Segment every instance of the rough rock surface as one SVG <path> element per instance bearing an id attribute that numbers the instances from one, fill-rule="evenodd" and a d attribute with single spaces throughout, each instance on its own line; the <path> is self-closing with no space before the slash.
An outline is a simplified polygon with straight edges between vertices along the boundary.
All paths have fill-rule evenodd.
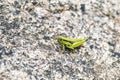
<path id="1" fill-rule="evenodd" d="M 120 80 L 120 0 L 0 0 L 0 80 Z M 59 35 L 66 36 L 72 38 L 90 38 L 84 45 L 84 46 L 77 50 L 77 48 L 74 53 L 66 50 L 62 55 L 59 46 L 55 38 Z"/>

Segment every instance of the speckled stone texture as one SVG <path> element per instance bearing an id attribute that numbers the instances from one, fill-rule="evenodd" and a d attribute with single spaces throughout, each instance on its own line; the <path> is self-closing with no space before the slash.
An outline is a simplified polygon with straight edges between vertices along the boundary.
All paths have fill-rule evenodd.
<path id="1" fill-rule="evenodd" d="M 0 80 L 120 80 L 120 0 L 0 0 Z M 65 36 L 71 38 L 88 38 L 88 40 L 83 46 L 85 47 L 80 47 L 80 49 L 77 49 L 73 52 L 69 50 L 65 50 L 64 54 L 61 53 L 60 45 L 57 42 L 56 37 L 60 35 Z"/>

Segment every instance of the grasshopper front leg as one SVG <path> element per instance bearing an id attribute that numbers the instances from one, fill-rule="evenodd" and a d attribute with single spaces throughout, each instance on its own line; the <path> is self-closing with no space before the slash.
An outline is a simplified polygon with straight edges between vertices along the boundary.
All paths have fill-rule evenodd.
<path id="1" fill-rule="evenodd" d="M 62 54 L 65 50 L 65 47 L 69 48 L 67 46 L 73 45 L 71 43 L 63 40 L 59 40 L 60 45 L 61 43 L 62 49 Z"/>

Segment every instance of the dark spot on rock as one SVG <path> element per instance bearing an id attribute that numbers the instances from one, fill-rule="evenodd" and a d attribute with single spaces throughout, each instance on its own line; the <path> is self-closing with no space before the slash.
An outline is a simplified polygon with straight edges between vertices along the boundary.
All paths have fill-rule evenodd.
<path id="1" fill-rule="evenodd" d="M 0 52 L 0 59 L 2 59 L 2 52 Z"/>
<path id="2" fill-rule="evenodd" d="M 73 13 L 70 14 L 74 17 L 75 17 L 75 14 Z"/>
<path id="3" fill-rule="evenodd" d="M 5 55 L 12 55 L 13 54 L 13 50 L 9 49 L 6 49 L 5 51 Z"/>
<path id="4" fill-rule="evenodd" d="M 52 73 L 50 72 L 52 71 L 47 70 L 43 71 L 45 72 L 45 76 L 49 78 L 50 78 Z"/>
<path id="5" fill-rule="evenodd" d="M 57 17 L 57 20 L 60 20 L 61 18 L 62 17 Z"/>
<path id="6" fill-rule="evenodd" d="M 0 25 L 3 26 L 5 27 L 3 28 L 9 28 L 9 23 L 7 21 L 3 21 Z"/>
<path id="7" fill-rule="evenodd" d="M 68 25 L 69 28 L 72 29 L 73 29 L 73 26 L 72 25 Z"/>
<path id="8" fill-rule="evenodd" d="M 14 22 L 10 23 L 10 29 L 20 28 L 19 27 L 19 25 L 17 21 L 12 21 Z"/>
<path id="9" fill-rule="evenodd" d="M 6 32 L 6 30 L 4 29 L 2 29 L 2 34 L 5 34 Z"/>
<path id="10" fill-rule="evenodd" d="M 16 32 L 15 35 L 16 36 L 20 36 L 20 32 Z"/>
<path id="11" fill-rule="evenodd" d="M 1 11 L 4 7 L 4 5 L 0 4 L 0 9 Z"/>
<path id="12" fill-rule="evenodd" d="M 44 16 L 42 16 L 41 19 L 46 19 L 46 17 Z"/>
<path id="13" fill-rule="evenodd" d="M 2 59 L 2 56 L 5 51 L 5 48 L 4 47 L 0 47 L 0 59 Z"/>
<path id="14" fill-rule="evenodd" d="M 15 45 L 16 44 L 15 41 L 12 41 L 11 44 Z"/>
<path id="15" fill-rule="evenodd" d="M 14 1 L 14 6 L 17 8 L 21 8 L 21 5 L 18 3 L 20 2 Z"/>
<path id="16" fill-rule="evenodd" d="M 18 21 L 14 20 L 13 22 L 9 23 L 6 21 L 2 22 L 0 25 L 5 27 L 2 27 L 7 30 L 18 28 L 19 28 L 19 24 Z"/>
<path id="17" fill-rule="evenodd" d="M 35 1 L 33 1 L 32 4 L 35 5 L 38 3 Z"/>
<path id="18" fill-rule="evenodd" d="M 16 14 L 20 14 L 20 10 L 16 10 L 15 12 Z"/>
<path id="19" fill-rule="evenodd" d="M 59 48 L 55 48 L 55 51 L 59 52 Z"/>
<path id="20" fill-rule="evenodd" d="M 27 70 L 27 74 L 30 75 L 32 75 L 33 70 L 32 72 L 32 70 Z"/>
<path id="21" fill-rule="evenodd" d="M 54 28 L 54 26 L 49 26 L 50 28 Z"/>
<path id="22" fill-rule="evenodd" d="M 28 7 L 25 9 L 29 12 L 33 11 L 31 10 L 33 9 Z"/>
<path id="23" fill-rule="evenodd" d="M 75 5 L 71 4 L 69 8 L 70 10 L 74 11 L 78 11 L 77 6 L 78 5 Z"/>
<path id="24" fill-rule="evenodd" d="M 81 4 L 81 9 L 80 7 L 82 14 L 85 14 L 85 4 Z"/>
<path id="25" fill-rule="evenodd" d="M 116 11 L 116 14 L 119 15 L 120 15 L 120 11 Z"/>
<path id="26" fill-rule="evenodd" d="M 3 21 L 4 20 L 4 16 L 1 15 L 0 17 L 0 21 Z"/>
<path id="27" fill-rule="evenodd" d="M 44 36 L 43 39 L 48 40 L 50 40 L 50 37 L 48 36 Z"/>
<path id="28" fill-rule="evenodd" d="M 88 39 L 92 39 L 91 35 L 90 37 L 89 35 Z"/>
<path id="29" fill-rule="evenodd" d="M 90 45 L 90 49 L 93 49 L 94 45 Z"/>
<path id="30" fill-rule="evenodd" d="M 111 56 L 115 57 L 119 57 L 120 59 L 120 52 L 113 52 L 113 55 Z"/>
<path id="31" fill-rule="evenodd" d="M 32 17 L 30 17 L 29 20 L 32 21 Z"/>
<path id="32" fill-rule="evenodd" d="M 42 80 L 46 80 L 43 78 L 39 79 Z"/>
<path id="33" fill-rule="evenodd" d="M 109 49 L 109 51 L 113 53 L 115 51 L 113 49 Z"/>
<path id="34" fill-rule="evenodd" d="M 96 47 L 95 45 L 95 49 L 98 49 L 97 45 Z"/>
<path id="35" fill-rule="evenodd" d="M 115 46 L 115 44 L 111 42 L 109 42 L 107 43 L 111 46 Z"/>

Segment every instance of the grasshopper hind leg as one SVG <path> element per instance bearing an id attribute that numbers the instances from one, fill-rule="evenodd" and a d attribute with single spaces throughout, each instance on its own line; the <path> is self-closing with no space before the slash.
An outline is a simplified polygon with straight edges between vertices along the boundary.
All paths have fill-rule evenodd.
<path id="1" fill-rule="evenodd" d="M 65 45 L 62 45 L 62 48 L 61 53 L 64 53 L 65 49 Z"/>
<path id="2" fill-rule="evenodd" d="M 75 51 L 75 50 L 72 46 L 71 48 L 68 44 L 67 48 L 72 51 L 73 54 Z"/>

